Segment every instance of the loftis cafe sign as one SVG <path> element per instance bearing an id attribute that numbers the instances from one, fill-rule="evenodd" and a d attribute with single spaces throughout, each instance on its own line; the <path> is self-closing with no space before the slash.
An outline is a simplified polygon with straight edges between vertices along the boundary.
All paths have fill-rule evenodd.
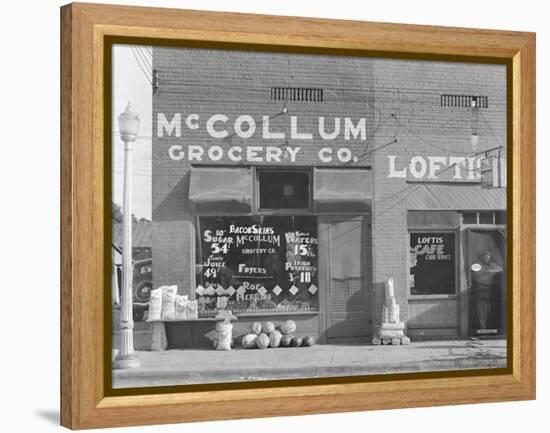
<path id="1" fill-rule="evenodd" d="M 479 181 L 481 177 L 480 170 L 482 157 L 442 156 L 414 156 L 409 159 L 399 155 L 387 155 L 388 163 L 388 178 L 403 178 L 413 180 L 444 180 L 467 181 Z"/>
<path id="2" fill-rule="evenodd" d="M 328 144 L 314 150 L 320 163 L 357 163 L 362 156 L 366 145 L 356 145 L 367 140 L 367 127 L 366 118 L 337 117 L 330 119 L 323 117 L 311 118 L 301 123 L 297 115 L 282 116 L 275 120 L 272 116 L 264 115 L 257 119 L 248 114 L 242 114 L 231 120 L 224 114 L 213 114 L 204 118 L 197 114 L 175 113 L 171 118 L 163 113 L 157 113 L 157 137 L 182 137 L 182 130 L 206 132 L 206 138 L 222 141 L 235 136 L 243 140 L 259 137 L 265 145 L 231 145 L 230 141 L 221 144 L 171 144 L 168 149 L 168 157 L 174 161 L 209 162 L 223 161 L 257 163 L 294 163 L 298 161 L 302 153 L 311 152 L 311 145 L 308 150 L 298 144 L 320 138 L 320 142 Z M 336 139 L 338 143 L 349 142 L 350 146 L 333 145 Z M 276 127 L 270 123 L 278 123 Z M 291 139 L 292 145 L 288 144 Z"/>

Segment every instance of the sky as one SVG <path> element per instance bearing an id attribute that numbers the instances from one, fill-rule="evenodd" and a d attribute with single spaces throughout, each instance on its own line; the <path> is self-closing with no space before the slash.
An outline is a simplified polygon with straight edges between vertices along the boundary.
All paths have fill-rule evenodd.
<path id="1" fill-rule="evenodd" d="M 123 191 L 123 173 L 124 163 L 123 144 L 118 133 L 118 115 L 124 111 L 128 102 L 131 102 L 133 109 L 139 116 L 141 120 L 139 134 L 133 146 L 132 213 L 139 217 L 152 218 L 151 199 L 151 194 L 152 118 L 152 90 L 150 81 L 151 69 L 149 65 L 151 62 L 150 47 L 137 47 L 139 53 L 129 45 L 114 45 L 113 50 L 113 111 L 113 151 L 112 196 L 115 203 L 122 205 Z"/>

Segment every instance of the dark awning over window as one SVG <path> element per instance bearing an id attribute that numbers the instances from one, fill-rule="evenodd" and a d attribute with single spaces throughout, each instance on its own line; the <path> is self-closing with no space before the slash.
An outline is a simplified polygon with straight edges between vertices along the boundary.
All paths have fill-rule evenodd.
<path id="1" fill-rule="evenodd" d="M 432 227 L 437 228 L 441 228 L 448 227 L 455 228 L 460 225 L 460 213 L 456 211 L 439 210 L 435 211 L 411 211 L 407 212 L 407 222 L 408 228 L 428 228 Z"/>
<path id="2" fill-rule="evenodd" d="M 190 176 L 189 199 L 193 205 L 196 212 L 208 211 L 251 212 L 252 194 L 252 177 L 251 170 L 247 168 L 192 168 Z"/>
<path id="3" fill-rule="evenodd" d="M 372 186 L 371 171 L 367 169 L 315 169 L 314 174 L 314 192 L 313 197 L 315 210 L 319 211 L 354 212 L 361 212 L 370 211 L 372 198 Z"/>
<path id="4" fill-rule="evenodd" d="M 424 183 L 410 186 L 411 191 L 407 197 L 407 204 L 408 210 L 506 210 L 506 188 L 492 188 L 490 189 L 482 188 L 479 183 L 470 184 L 450 183 L 439 184 L 435 183 Z"/>

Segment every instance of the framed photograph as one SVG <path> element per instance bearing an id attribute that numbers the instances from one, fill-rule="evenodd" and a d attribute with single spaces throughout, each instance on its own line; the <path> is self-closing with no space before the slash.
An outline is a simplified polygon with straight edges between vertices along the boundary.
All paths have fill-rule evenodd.
<path id="1" fill-rule="evenodd" d="M 527 33 L 72 3 L 61 8 L 62 77 L 61 176 L 62 425 L 74 429 L 529 399 L 535 399 L 535 34 Z"/>

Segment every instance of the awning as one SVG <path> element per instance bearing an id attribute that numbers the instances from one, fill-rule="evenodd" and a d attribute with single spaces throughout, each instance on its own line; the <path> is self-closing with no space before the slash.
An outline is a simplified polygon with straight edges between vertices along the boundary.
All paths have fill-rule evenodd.
<path id="1" fill-rule="evenodd" d="M 323 212 L 333 211 L 342 212 L 361 212 L 370 211 L 372 198 L 372 181 L 371 170 L 367 169 L 316 169 L 314 171 L 314 185 L 313 198 L 315 210 Z"/>
<path id="2" fill-rule="evenodd" d="M 190 176 L 189 199 L 193 205 L 196 212 L 210 211 L 247 212 L 251 212 L 252 194 L 252 177 L 251 170 L 247 168 L 192 168 Z"/>
<path id="3" fill-rule="evenodd" d="M 448 183 L 420 183 L 418 184 L 410 184 L 409 187 L 412 190 L 407 197 L 407 206 L 408 210 L 506 210 L 506 188 L 482 188 L 480 184 Z"/>

